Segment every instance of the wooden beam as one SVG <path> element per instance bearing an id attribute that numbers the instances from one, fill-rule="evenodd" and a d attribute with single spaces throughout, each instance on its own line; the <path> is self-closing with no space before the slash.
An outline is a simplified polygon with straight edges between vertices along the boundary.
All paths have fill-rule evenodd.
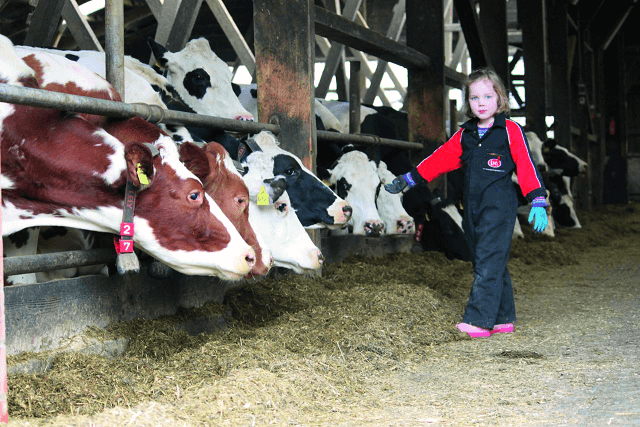
<path id="1" fill-rule="evenodd" d="M 444 115 L 444 100 L 445 68 L 443 14 L 443 0 L 407 0 L 406 6 L 407 26 L 406 31 L 407 47 L 418 50 L 420 54 L 430 58 L 431 67 L 419 69 L 413 68 L 408 68 L 408 90 L 405 104 L 407 108 L 409 120 L 409 141 L 423 143 L 424 149 L 420 158 L 430 154 L 445 141 L 446 133 Z M 437 179 L 429 185 L 444 192 L 444 180 Z"/>
<path id="2" fill-rule="evenodd" d="M 332 42 L 329 51 L 326 55 L 324 68 L 320 79 L 316 89 L 316 97 L 321 98 L 325 98 L 329 88 L 332 79 L 338 69 L 339 63 L 344 63 L 344 45 L 336 42 Z M 350 21 L 355 20 L 356 13 L 361 5 L 362 0 L 348 0 L 343 11 L 342 17 Z"/>
<path id="3" fill-rule="evenodd" d="M 414 48 L 409 47 L 394 41 L 376 32 L 354 24 L 350 21 L 325 9 L 315 6 L 315 30 L 317 34 L 377 57 L 406 67 L 421 68 L 429 67 L 431 63 L 430 58 Z"/>
<path id="4" fill-rule="evenodd" d="M 489 46 L 492 48 L 486 50 L 486 53 L 490 59 L 488 62 L 493 68 L 504 83 L 508 92 L 510 88 L 508 52 L 508 42 L 506 2 L 498 2 L 494 0 L 480 0 L 480 23 L 486 44 L 485 46 Z"/>
<path id="5" fill-rule="evenodd" d="M 393 15 L 387 31 L 386 36 L 395 41 L 398 41 L 405 23 L 406 17 L 405 10 L 406 4 L 406 0 L 399 0 L 393 8 Z M 363 98 L 362 102 L 366 104 L 373 104 L 377 93 L 379 93 L 380 85 L 383 77 L 387 70 L 388 65 L 387 61 L 380 60 L 377 65 L 376 70 L 370 80 L 369 86 Z"/>
<path id="6" fill-rule="evenodd" d="M 69 29 L 77 43 L 79 48 L 85 50 L 96 50 L 101 52 L 105 52 L 97 37 L 85 17 L 80 10 L 76 1 L 77 0 L 65 0 L 62 12 L 62 16 L 65 20 Z"/>
<path id="7" fill-rule="evenodd" d="M 38 47 L 46 47 L 51 46 L 60 21 L 61 15 L 65 0 L 54 0 L 44 1 L 38 1 L 36 8 L 31 15 L 27 33 L 25 38 L 24 45 Z"/>
<path id="8" fill-rule="evenodd" d="M 154 39 L 170 51 L 179 51 L 184 48 L 190 36 L 203 0 L 164 0 L 162 11 L 161 18 L 158 22 L 157 30 Z"/>
<path id="9" fill-rule="evenodd" d="M 518 19 L 522 27 L 523 39 L 523 51 L 525 66 L 525 86 L 526 124 L 527 130 L 535 132 L 540 138 L 546 134 L 546 108 L 545 77 L 546 73 L 545 64 L 546 40 L 544 6 L 543 0 L 519 0 L 518 5 Z"/>
<path id="10" fill-rule="evenodd" d="M 554 117 L 554 137 L 564 146 L 568 146 L 571 139 L 571 133 L 570 129 L 572 117 L 570 82 L 568 78 L 569 60 L 569 48 L 568 35 L 569 27 L 566 2 L 562 0 L 547 0 L 547 13 L 549 48 L 549 106 L 550 112 Z"/>
<path id="11" fill-rule="evenodd" d="M 240 32 L 233 19 L 227 9 L 222 0 L 206 0 L 207 5 L 208 5 L 237 55 L 241 62 L 247 69 L 249 73 L 253 76 L 255 75 L 255 58 L 245 39 Z"/>
<path id="12" fill-rule="evenodd" d="M 486 43 L 483 31 L 480 25 L 478 15 L 475 8 L 475 3 L 470 0 L 454 0 L 454 5 L 464 33 L 472 63 L 472 68 L 478 68 L 492 65 L 491 60 L 486 50 L 487 43 Z"/>

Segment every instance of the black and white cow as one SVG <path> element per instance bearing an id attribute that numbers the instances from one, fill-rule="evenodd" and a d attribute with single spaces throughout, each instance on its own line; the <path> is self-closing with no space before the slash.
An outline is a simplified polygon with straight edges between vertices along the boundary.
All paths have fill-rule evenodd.
<path id="1" fill-rule="evenodd" d="M 314 229 L 323 228 L 336 229 L 345 227 L 351 217 L 352 209 L 347 202 L 336 194 L 305 166 L 298 157 L 280 147 L 279 142 L 271 132 L 263 131 L 245 141 L 231 138 L 221 143 L 230 154 L 234 160 L 244 163 L 247 157 L 254 151 L 260 150 L 267 154 L 269 163 L 266 167 L 270 168 L 273 178 L 284 177 L 286 184 L 286 189 L 291 201 L 291 205 L 303 226 L 308 229 Z"/>

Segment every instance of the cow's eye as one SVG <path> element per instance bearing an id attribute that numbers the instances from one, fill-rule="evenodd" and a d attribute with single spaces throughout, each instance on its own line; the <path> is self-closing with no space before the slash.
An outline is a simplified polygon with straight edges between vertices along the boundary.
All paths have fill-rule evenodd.
<path id="1" fill-rule="evenodd" d="M 202 201 L 202 194 L 200 191 L 196 190 L 197 191 L 192 191 L 188 196 L 189 200 L 195 202 Z"/>
<path id="2" fill-rule="evenodd" d="M 245 208 L 246 210 L 247 203 L 247 199 L 242 197 L 237 197 L 236 200 L 236 202 L 240 208 L 241 212 L 244 212 Z"/>
<path id="3" fill-rule="evenodd" d="M 285 173 L 288 176 L 294 176 L 296 174 L 296 170 L 294 168 L 290 168 L 286 170 Z"/>

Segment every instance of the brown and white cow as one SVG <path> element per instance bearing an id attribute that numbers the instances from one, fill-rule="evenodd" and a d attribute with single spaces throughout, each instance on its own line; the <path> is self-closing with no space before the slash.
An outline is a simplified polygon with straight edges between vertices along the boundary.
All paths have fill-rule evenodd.
<path id="1" fill-rule="evenodd" d="M 205 191 L 199 179 L 180 162 L 175 144 L 167 136 L 154 144 L 159 154 L 154 156 L 148 147 L 138 142 L 125 144 L 83 117 L 54 110 L 0 103 L 0 137 L 2 144 L 2 177 L 3 237 L 30 227 L 61 226 L 119 234 L 124 203 L 123 192 L 127 180 L 138 186 L 134 223 L 135 230 L 134 241 L 139 248 L 184 274 L 213 275 L 230 280 L 239 279 L 248 274 L 255 263 L 255 252 L 241 237 L 229 220 Z M 0 35 L 0 82 L 39 89 L 34 71 L 16 53 L 10 41 Z M 148 177 L 149 183 L 143 185 L 138 172 L 139 168 Z"/>

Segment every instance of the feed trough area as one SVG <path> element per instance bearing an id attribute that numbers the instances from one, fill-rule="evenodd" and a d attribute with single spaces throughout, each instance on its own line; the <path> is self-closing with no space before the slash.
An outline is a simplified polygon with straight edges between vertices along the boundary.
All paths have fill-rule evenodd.
<path id="1" fill-rule="evenodd" d="M 583 229 L 558 229 L 554 239 L 534 235 L 525 226 L 525 238 L 513 242 L 510 264 L 519 319 L 514 333 L 473 340 L 456 331 L 472 281 L 471 263 L 447 259 L 439 252 L 389 254 L 382 257 L 355 256 L 324 266 L 321 278 L 287 275 L 254 282 L 228 292 L 222 302 L 151 320 L 140 319 L 91 329 L 57 351 L 9 356 L 9 411 L 12 425 L 186 425 L 190 426 L 313 425 L 526 425 L 583 424 L 595 420 L 630 426 L 640 418 L 640 380 L 635 369 L 639 360 L 637 311 L 640 299 L 638 280 L 640 205 L 632 203 L 579 212 Z M 221 328 L 211 333 L 189 334 L 184 325 L 194 325 L 201 319 L 219 318 Z"/>

